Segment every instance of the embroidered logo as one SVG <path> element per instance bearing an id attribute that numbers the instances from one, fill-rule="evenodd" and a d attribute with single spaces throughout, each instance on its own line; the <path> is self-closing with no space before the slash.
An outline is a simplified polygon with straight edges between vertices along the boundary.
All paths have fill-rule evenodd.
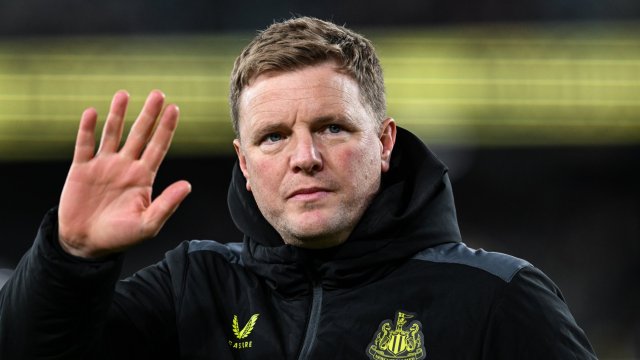
<path id="1" fill-rule="evenodd" d="M 240 329 L 237 315 L 234 315 L 232 323 L 232 330 L 237 340 L 241 340 L 245 339 L 250 335 L 254 328 L 260 314 L 257 313 L 252 315 L 248 322 L 247 322 L 242 329 Z M 252 341 L 236 341 L 228 340 L 230 347 L 237 349 L 252 348 Z"/>
<path id="2" fill-rule="evenodd" d="M 417 320 L 412 321 L 405 330 L 408 320 L 414 317 L 414 315 L 403 311 L 397 311 L 395 319 L 395 330 L 391 320 L 384 320 L 380 325 L 374 339 L 369 345 L 367 351 L 367 356 L 372 360 L 419 360 L 425 358 L 424 337 L 422 331 L 422 324 Z"/>

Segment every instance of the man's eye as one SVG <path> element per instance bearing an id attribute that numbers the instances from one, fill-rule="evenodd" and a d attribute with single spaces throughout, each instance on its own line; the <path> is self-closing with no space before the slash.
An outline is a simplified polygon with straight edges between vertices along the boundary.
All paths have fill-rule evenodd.
<path id="1" fill-rule="evenodd" d="M 341 126 L 334 124 L 332 124 L 327 127 L 327 128 L 330 133 L 338 133 L 342 131 L 342 127 L 339 127 Z"/>
<path id="2" fill-rule="evenodd" d="M 282 140 L 282 135 L 278 133 L 270 133 L 272 134 L 268 134 L 265 138 L 266 141 L 273 142 L 277 142 L 281 140 Z"/>

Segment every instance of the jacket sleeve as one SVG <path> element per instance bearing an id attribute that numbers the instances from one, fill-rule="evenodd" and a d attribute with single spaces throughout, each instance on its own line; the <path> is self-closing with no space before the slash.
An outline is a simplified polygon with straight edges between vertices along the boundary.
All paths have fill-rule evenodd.
<path id="1" fill-rule="evenodd" d="M 168 273 L 163 263 L 146 269 L 123 284 L 117 286 L 122 264 L 122 255 L 91 261 L 69 255 L 60 248 L 57 238 L 57 210 L 53 209 L 46 215 L 31 249 L 24 255 L 13 274 L 0 293 L 0 358 L 4 360 L 25 359 L 146 359 L 161 353 L 170 357 L 177 351 L 163 337 L 175 330 L 172 298 Z M 165 326 L 159 330 L 150 330 L 158 326 Z M 132 285 L 139 282 L 142 286 Z"/>
<path id="2" fill-rule="evenodd" d="M 543 359 L 547 360 L 596 359 L 596 355 L 584 332 L 577 324 L 570 312 L 559 289 L 547 276 L 535 267 L 529 266 L 520 270 L 506 286 L 500 299 L 493 310 L 492 320 L 487 330 L 485 341 L 485 353 L 482 359 Z"/>

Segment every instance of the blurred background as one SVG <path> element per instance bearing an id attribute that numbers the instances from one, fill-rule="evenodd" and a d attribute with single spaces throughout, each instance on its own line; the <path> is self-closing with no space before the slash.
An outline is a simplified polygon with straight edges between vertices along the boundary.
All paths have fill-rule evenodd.
<path id="1" fill-rule="evenodd" d="M 579 324 L 585 329 L 600 359 L 640 359 L 640 209 L 640 2 L 633 0 L 545 0 L 526 2 L 499 0 L 412 0 L 355 2 L 351 0 L 316 2 L 308 0 L 240 1 L 169 0 L 107 1 L 65 0 L 0 0 L 0 190 L 3 196 L 0 206 L 0 284 L 30 246 L 43 214 L 57 203 L 71 157 L 77 123 L 83 108 L 94 106 L 105 117 L 112 94 L 120 88 L 131 92 L 130 124 L 150 89 L 161 88 L 181 109 L 181 122 L 171 151 L 159 174 L 157 190 L 178 179 L 189 179 L 195 189 L 158 237 L 128 252 L 123 276 L 159 260 L 165 251 L 188 239 L 242 240 L 227 213 L 226 192 L 234 159 L 227 103 L 228 79 L 233 60 L 258 29 L 296 14 L 315 16 L 349 26 L 370 38 L 375 43 L 385 71 L 390 115 L 401 125 L 417 133 L 450 168 L 462 234 L 467 245 L 521 256 L 543 270 L 560 286 Z"/>

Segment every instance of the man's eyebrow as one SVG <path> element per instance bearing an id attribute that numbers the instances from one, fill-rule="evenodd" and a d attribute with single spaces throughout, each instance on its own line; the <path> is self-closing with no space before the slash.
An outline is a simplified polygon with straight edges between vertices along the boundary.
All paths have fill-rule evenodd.
<path id="1" fill-rule="evenodd" d="M 341 122 L 348 121 L 349 117 L 345 115 L 341 114 L 328 114 L 330 115 L 325 115 L 314 118 L 313 121 L 314 123 L 323 125 L 328 123 L 335 122 Z"/>
<path id="2" fill-rule="evenodd" d="M 285 126 L 282 121 L 278 121 L 274 122 L 263 123 L 259 122 L 253 126 L 252 138 L 259 137 L 270 133 L 275 132 L 282 130 Z"/>

